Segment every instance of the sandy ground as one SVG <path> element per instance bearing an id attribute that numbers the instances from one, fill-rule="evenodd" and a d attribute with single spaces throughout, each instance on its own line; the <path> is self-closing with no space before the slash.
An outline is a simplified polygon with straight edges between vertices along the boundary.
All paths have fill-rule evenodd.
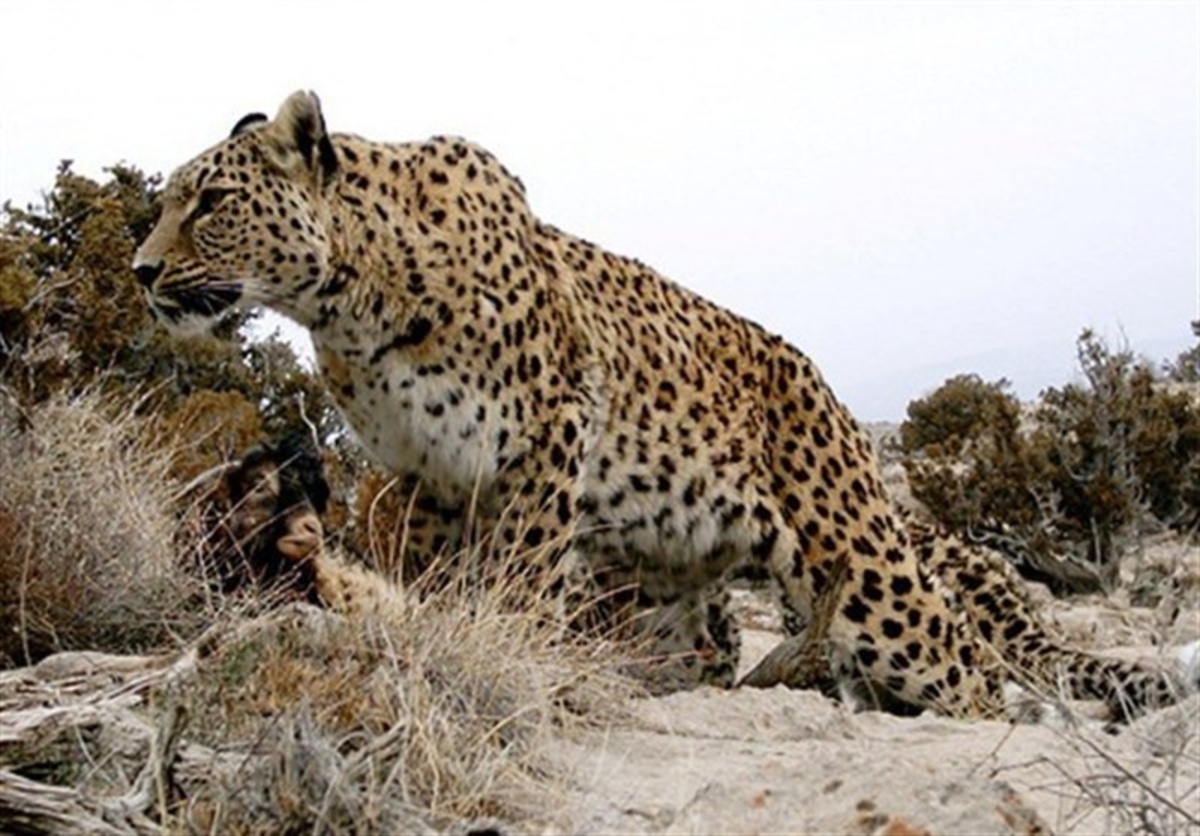
<path id="1" fill-rule="evenodd" d="M 1088 706 L 1076 704 L 1038 724 L 954 721 L 931 715 L 901 718 L 874 712 L 856 713 L 816 693 L 780 689 L 702 690 L 637 701 L 627 722 L 552 745 L 552 761 L 569 776 L 563 807 L 544 830 L 585 834 L 775 834 L 779 833 L 920 834 L 1062 833 L 1200 833 L 1200 696 L 1152 714 L 1113 734 L 1085 718 Z M 1151 586 L 1161 594 L 1141 595 L 1147 606 L 1132 607 L 1122 597 L 1063 603 L 1044 595 L 1046 619 L 1075 643 L 1130 655 L 1168 655 L 1171 647 L 1200 639 L 1200 552 L 1165 540 L 1139 555 L 1136 566 L 1166 568 Z M 745 592 L 739 602 L 747 634 L 744 664 L 749 667 L 779 639 L 774 616 L 765 595 Z"/>
<path id="2" fill-rule="evenodd" d="M 817 694 L 779 690 L 731 692 L 699 691 L 647 702 L 638 709 L 634 727 L 563 745 L 559 755 L 573 765 L 575 788 L 569 797 L 568 830 L 580 833 L 888 833 L 1132 833 L 1143 819 L 1163 825 L 1158 832 L 1188 832 L 1187 816 L 1200 817 L 1197 699 L 1143 721 L 1113 737 L 1096 729 L 957 722 L 934 717 L 898 718 L 872 712 L 852 715 Z M 1172 811 L 1156 793 L 1181 808 Z"/>

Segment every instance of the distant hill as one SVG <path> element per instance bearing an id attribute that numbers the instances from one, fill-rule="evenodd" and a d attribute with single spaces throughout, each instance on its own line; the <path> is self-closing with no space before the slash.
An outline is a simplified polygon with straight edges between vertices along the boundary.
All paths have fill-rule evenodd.
<path id="1" fill-rule="evenodd" d="M 1033 401 L 1045 388 L 1064 385 L 1077 379 L 1078 371 L 1072 345 L 1054 343 L 1005 349 L 948 359 L 942 362 L 901 367 L 898 371 L 861 378 L 837 378 L 832 371 L 827 373 L 839 398 L 848 405 L 858 420 L 868 422 L 894 422 L 904 420 L 908 403 L 931 392 L 955 374 L 974 373 L 989 381 L 1004 377 L 1012 383 L 1014 392 L 1022 401 Z M 1178 338 L 1147 341 L 1132 346 L 1134 351 L 1150 360 L 1157 367 L 1165 360 L 1172 360 L 1193 345 L 1193 339 L 1181 329 Z M 1110 344 L 1119 348 L 1119 339 L 1114 338 Z"/>

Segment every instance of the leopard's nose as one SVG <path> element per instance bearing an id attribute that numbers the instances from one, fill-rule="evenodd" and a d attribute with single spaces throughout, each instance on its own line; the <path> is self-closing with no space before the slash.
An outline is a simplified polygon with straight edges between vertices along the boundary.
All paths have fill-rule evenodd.
<path id="1" fill-rule="evenodd" d="M 133 270 L 136 275 L 139 282 L 144 288 L 150 289 L 154 282 L 161 274 L 163 270 L 163 263 L 159 262 L 154 264 L 142 263 L 135 263 Z"/>

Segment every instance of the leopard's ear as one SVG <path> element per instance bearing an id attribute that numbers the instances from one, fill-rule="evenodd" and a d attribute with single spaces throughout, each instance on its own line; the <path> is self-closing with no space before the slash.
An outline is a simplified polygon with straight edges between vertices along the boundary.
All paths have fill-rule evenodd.
<path id="1" fill-rule="evenodd" d="M 230 138 L 232 138 L 249 131 L 268 122 L 268 117 L 264 113 L 255 112 L 248 114 L 240 119 L 233 128 L 230 134 Z"/>
<path id="2" fill-rule="evenodd" d="M 327 132 L 318 97 L 313 92 L 297 91 L 285 100 L 274 119 L 264 129 L 267 149 L 272 162 L 287 173 L 309 172 L 321 184 L 327 184 L 336 173 L 338 166 L 337 157 Z"/>

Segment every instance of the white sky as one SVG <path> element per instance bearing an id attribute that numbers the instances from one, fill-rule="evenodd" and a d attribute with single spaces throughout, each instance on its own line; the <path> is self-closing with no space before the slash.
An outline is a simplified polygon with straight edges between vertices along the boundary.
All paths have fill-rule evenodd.
<path id="1" fill-rule="evenodd" d="M 526 183 L 534 210 L 544 219 L 621 253 L 637 256 L 682 283 L 776 330 L 814 357 L 860 419 L 900 418 L 907 401 L 961 370 L 1014 379 L 1023 396 L 1071 377 L 1075 337 L 1086 324 L 1159 360 L 1194 344 L 1188 325 L 1197 314 L 1200 240 L 1200 3 L 949 3 L 651 2 L 280 2 L 42 2 L 0 2 L 0 196 L 24 205 L 51 184 L 57 161 L 70 157 L 85 175 L 120 160 L 165 172 L 217 140 L 248 110 L 271 112 L 296 87 L 319 92 L 330 128 L 384 140 L 417 140 L 434 133 L 460 133 L 487 145 Z"/>

